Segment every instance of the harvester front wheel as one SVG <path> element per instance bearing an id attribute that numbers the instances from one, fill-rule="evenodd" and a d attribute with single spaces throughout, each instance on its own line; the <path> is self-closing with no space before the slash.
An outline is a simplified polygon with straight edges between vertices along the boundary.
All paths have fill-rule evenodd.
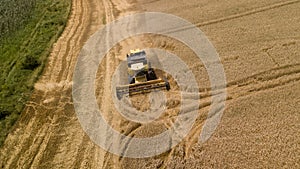
<path id="1" fill-rule="evenodd" d="M 170 90 L 170 86 L 169 82 L 166 82 L 166 88 L 168 92 Z"/>
<path id="2" fill-rule="evenodd" d="M 154 80 L 158 79 L 157 78 L 156 74 L 155 73 L 153 68 L 150 68 L 148 71 L 147 77 L 147 81 Z"/>

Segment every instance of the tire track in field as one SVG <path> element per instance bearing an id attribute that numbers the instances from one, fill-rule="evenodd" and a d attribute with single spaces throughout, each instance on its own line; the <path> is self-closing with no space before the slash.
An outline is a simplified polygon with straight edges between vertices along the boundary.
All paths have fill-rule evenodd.
<path id="1" fill-rule="evenodd" d="M 267 71 L 261 72 L 243 79 L 238 80 L 227 83 L 227 102 L 236 102 L 237 100 L 247 96 L 252 95 L 279 87 L 285 86 L 291 83 L 295 83 L 300 81 L 300 64 L 295 64 L 291 65 L 288 65 L 271 69 Z M 194 123 L 196 124 L 187 137 L 185 142 L 183 143 L 185 148 L 185 156 L 188 156 L 191 147 L 196 143 L 201 132 L 202 127 L 204 121 L 200 121 L 200 123 Z M 200 97 L 200 110 L 208 111 L 211 105 L 210 97 Z M 201 92 L 206 90 L 218 95 L 218 91 L 212 91 L 208 88 L 204 89 L 200 89 Z M 208 93 L 200 92 L 200 95 L 208 96 Z M 203 117 L 201 114 L 201 120 Z"/>
<path id="2" fill-rule="evenodd" d="M 231 20 L 247 16 L 263 12 L 270 10 L 275 9 L 286 6 L 295 4 L 300 2 L 300 0 L 291 0 L 289 1 L 276 3 L 274 4 L 262 7 L 259 7 L 252 10 L 240 13 L 227 16 L 216 19 L 211 20 L 204 22 L 198 23 L 194 23 L 194 26 L 199 27 L 220 23 Z M 184 27 L 180 28 L 177 28 L 164 33 L 168 33 L 179 32 L 183 30 L 195 28 L 193 27 Z"/>
<path id="3" fill-rule="evenodd" d="M 236 14 L 221 18 L 209 21 L 197 24 L 196 25 L 196 26 L 200 26 L 198 27 L 209 25 L 218 23 L 234 19 L 239 18 L 246 16 L 255 14 L 278 8 L 289 5 L 295 4 L 300 2 L 300 0 L 291 0 L 289 1 L 276 3 L 274 4 L 262 7 L 259 7 L 252 10 L 237 14 Z"/>
<path id="4" fill-rule="evenodd" d="M 62 57 L 51 57 L 49 58 L 54 58 L 53 62 L 50 64 L 49 69 L 52 69 L 54 72 L 47 71 L 49 72 L 50 80 L 54 82 L 59 82 L 64 71 L 66 71 L 62 68 L 67 65 L 63 60 L 69 57 L 68 55 L 72 55 L 73 51 L 80 39 L 80 37 L 75 35 L 77 35 L 82 32 L 84 19 L 84 9 L 86 5 L 82 3 L 84 2 L 82 1 L 78 1 L 80 2 L 74 2 L 76 6 L 81 6 L 82 8 L 77 9 L 73 9 L 73 11 L 77 11 L 78 12 L 72 14 L 75 16 L 70 18 L 71 21 L 67 24 L 71 23 L 75 23 L 76 25 L 71 26 L 69 31 L 65 35 L 61 36 L 61 39 L 65 39 L 65 41 L 63 40 L 59 41 L 56 45 L 60 49 L 56 50 L 53 50 L 52 54 L 50 55 L 56 56 L 54 55 L 61 56 Z M 47 77 L 46 82 L 48 79 Z M 75 8 L 75 6 L 72 7 Z M 72 38 L 69 37 L 74 37 Z"/>
<path id="5" fill-rule="evenodd" d="M 106 119 L 109 125 L 113 122 L 113 121 L 117 123 L 118 119 L 114 118 L 112 114 L 112 110 L 111 105 L 112 101 L 110 95 L 111 97 L 111 77 L 113 70 L 110 68 L 113 68 L 115 64 L 115 57 L 116 51 L 112 50 L 104 57 L 105 67 L 105 71 L 100 73 L 105 77 L 102 80 L 102 88 L 100 89 L 103 93 L 101 99 L 101 112 L 109 119 Z M 102 1 L 104 8 L 105 14 L 106 24 L 111 22 L 115 20 L 114 10 L 114 5 L 112 1 L 110 0 L 102 0 Z M 107 152 L 103 154 L 103 159 L 101 163 L 102 168 L 109 168 L 119 166 L 119 164 L 116 157 L 111 154 L 111 153 Z M 109 47 L 109 42 L 112 37 L 108 36 L 112 34 L 106 34 L 106 43 L 106 47 Z M 114 128 L 118 128 L 120 126 L 114 126 Z M 106 134 L 108 139 L 109 139 L 110 136 Z M 115 145 L 111 145 L 109 146 L 113 146 Z M 109 31 L 111 30 L 106 30 Z M 105 132 L 107 131 L 102 131 Z M 109 143 L 104 143 L 107 144 Z"/>
<path id="6" fill-rule="evenodd" d="M 279 87 L 285 86 L 291 83 L 295 83 L 300 82 L 300 63 L 296 64 L 283 66 L 274 68 L 266 71 L 255 74 L 246 78 L 230 82 L 227 85 L 227 98 L 226 102 L 237 102 L 237 100 L 250 95 L 254 95 L 263 92 Z M 189 158 L 191 149 L 198 141 L 205 119 L 210 117 L 206 117 L 205 113 L 208 112 L 211 105 L 211 93 L 218 95 L 218 91 L 211 91 L 210 88 L 203 88 L 199 89 L 201 97 L 200 98 L 199 116 L 194 125 L 192 129 L 184 140 L 184 141 L 180 143 L 180 146 L 183 150 L 183 159 Z M 166 168 L 174 153 L 175 149 L 171 149 L 167 156 L 163 158 L 163 163 L 160 168 Z M 170 118 L 175 118 L 174 116 Z"/>
<path id="7" fill-rule="evenodd" d="M 287 65 L 279 67 L 255 74 L 246 78 L 245 78 L 227 83 L 227 101 L 233 101 L 249 95 L 255 94 L 278 87 L 284 86 L 288 84 L 300 81 L 300 64 L 295 64 L 291 65 Z M 200 92 L 200 96 L 201 95 L 206 97 L 201 97 L 199 98 L 204 99 L 199 107 L 202 108 L 208 107 L 211 105 L 209 93 Z M 210 88 L 203 88 L 199 91 L 210 91 Z M 211 91 L 212 94 L 219 95 L 218 91 Z"/>
<path id="8" fill-rule="evenodd" d="M 122 48 L 126 48 L 132 44 L 136 43 L 134 40 L 129 38 L 130 39 L 126 39 L 126 42 L 118 44 L 105 56 L 103 62 L 106 69 L 99 73 L 103 80 L 98 82 L 100 82 L 100 90 L 101 96 L 98 96 L 101 106 L 101 111 L 107 119 L 106 120 L 108 124 L 112 124 L 112 127 L 117 130 L 128 130 L 128 126 L 122 125 L 122 120 L 117 117 L 113 115 L 113 106 L 111 96 L 111 81 L 114 70 L 113 70 L 117 65 L 119 61 L 119 56 L 121 52 Z M 105 17 L 107 23 L 114 21 L 116 18 L 126 14 L 127 13 L 135 12 L 130 9 L 131 4 L 126 1 L 114 0 L 103 0 L 103 4 L 105 11 Z M 104 159 L 101 166 L 104 168 L 110 168 L 112 167 L 117 168 L 121 168 L 121 157 L 116 156 L 108 152 L 104 153 Z M 106 37 L 106 43 L 105 45 L 109 46 L 109 40 L 115 37 Z M 129 32 L 133 30 L 128 30 L 129 24 L 123 27 Z M 115 144 L 110 146 L 116 146 Z M 106 137 L 110 137 L 109 135 Z M 113 36 L 115 35 L 110 35 Z"/>

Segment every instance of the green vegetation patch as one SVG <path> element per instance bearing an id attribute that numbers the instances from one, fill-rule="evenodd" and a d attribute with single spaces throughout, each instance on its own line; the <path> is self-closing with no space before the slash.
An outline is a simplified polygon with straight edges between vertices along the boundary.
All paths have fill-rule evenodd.
<path id="1" fill-rule="evenodd" d="M 42 72 L 53 44 L 61 34 L 67 22 L 71 7 L 71 0 L 0 0 L 0 15 L 1 19 L 0 26 L 0 95 L 0 146 L 1 146 L 10 130 L 22 111 L 26 102 L 29 98 L 33 89 L 34 84 Z M 23 5 L 23 3 L 28 3 L 27 5 Z"/>

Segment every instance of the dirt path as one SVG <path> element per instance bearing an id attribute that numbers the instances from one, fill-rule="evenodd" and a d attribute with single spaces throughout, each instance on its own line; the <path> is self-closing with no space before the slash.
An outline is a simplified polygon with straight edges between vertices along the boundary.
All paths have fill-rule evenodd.
<path id="1" fill-rule="evenodd" d="M 74 0 L 72 6 L 72 12 L 66 28 L 64 32 L 55 45 L 49 59 L 46 69 L 41 78 L 35 86 L 35 90 L 30 101 L 22 114 L 13 131 L 9 135 L 1 151 L 0 160 L 0 164 L 1 168 L 83 168 L 89 166 L 91 167 L 102 166 L 96 163 L 101 161 L 98 157 L 99 151 L 89 140 L 82 130 L 75 116 L 71 99 L 72 76 L 78 53 L 89 36 L 99 29 L 99 26 L 103 24 L 101 19 L 104 15 L 102 2 L 95 0 Z M 91 158 L 95 161 L 93 164 L 87 163 Z"/>

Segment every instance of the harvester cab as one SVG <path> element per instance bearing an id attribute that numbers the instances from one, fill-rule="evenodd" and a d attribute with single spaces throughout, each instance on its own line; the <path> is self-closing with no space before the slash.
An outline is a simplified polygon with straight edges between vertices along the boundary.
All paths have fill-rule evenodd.
<path id="1" fill-rule="evenodd" d="M 127 54 L 127 63 L 128 69 L 127 67 L 128 79 L 128 85 L 118 86 L 116 88 L 116 93 L 119 100 L 123 97 L 123 95 L 129 94 L 129 96 L 137 94 L 146 93 L 148 93 L 154 90 L 164 89 L 169 90 L 170 90 L 170 86 L 168 81 L 166 79 L 162 79 L 157 77 L 155 72 L 150 63 L 147 59 L 146 52 L 143 50 L 135 49 L 137 50 L 131 50 L 129 54 Z"/>

